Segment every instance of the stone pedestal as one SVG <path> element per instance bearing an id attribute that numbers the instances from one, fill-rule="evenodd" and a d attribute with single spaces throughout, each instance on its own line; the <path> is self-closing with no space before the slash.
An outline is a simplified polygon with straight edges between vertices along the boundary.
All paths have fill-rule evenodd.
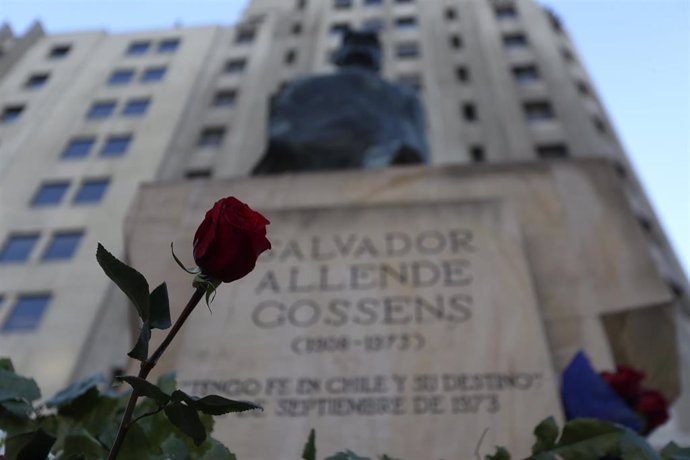
<path id="1" fill-rule="evenodd" d="M 519 457 L 529 453 L 534 425 L 550 414 L 560 418 L 557 376 L 577 350 L 584 349 L 598 368 L 606 369 L 623 360 L 649 373 L 649 383 L 674 398 L 677 391 L 677 367 L 670 294 L 646 250 L 645 237 L 605 161 L 586 161 L 492 167 L 411 168 L 178 183 L 145 187 L 128 223 L 128 253 L 132 264 L 149 276 L 152 285 L 165 280 L 178 309 L 190 292 L 189 279 L 166 254 L 170 240 L 182 258 L 191 262 L 191 239 L 206 210 L 220 197 L 234 195 L 266 215 L 272 222 L 267 233 L 275 248 L 261 257 L 255 271 L 242 280 L 221 287 L 209 313 L 202 307 L 193 313 L 180 338 L 161 363 L 162 370 L 177 368 L 183 387 L 196 394 L 214 393 L 263 403 L 265 412 L 218 419 L 216 433 L 241 458 L 296 458 L 311 427 L 317 428 L 320 453 L 330 454 L 348 447 L 367 457 L 384 453 L 405 459 L 470 458 L 486 428 L 483 453 L 504 444 Z M 652 343 L 639 341 L 641 320 L 665 339 Z"/>

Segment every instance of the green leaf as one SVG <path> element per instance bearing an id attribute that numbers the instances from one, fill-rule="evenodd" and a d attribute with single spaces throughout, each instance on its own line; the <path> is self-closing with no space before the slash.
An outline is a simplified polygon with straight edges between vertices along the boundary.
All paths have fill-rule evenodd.
<path id="1" fill-rule="evenodd" d="M 0 402 L 10 400 L 14 401 L 15 400 L 22 399 L 28 401 L 33 401 L 40 398 L 41 396 L 40 390 L 36 383 L 33 379 L 23 377 L 5 369 L 0 369 Z"/>
<path id="2" fill-rule="evenodd" d="M 0 358 L 0 369 L 2 369 L 10 372 L 14 372 L 14 367 L 10 358 L 5 357 L 1 357 L 3 358 Z"/>
<path id="3" fill-rule="evenodd" d="M 161 390 L 160 388 L 144 379 L 134 376 L 121 376 L 116 379 L 127 382 L 138 394 L 152 399 L 160 406 L 166 405 L 170 400 L 170 396 Z"/>
<path id="4" fill-rule="evenodd" d="M 143 322 L 136 344 L 133 348 L 128 354 L 131 358 L 141 361 L 145 361 L 148 357 L 148 351 L 149 343 L 151 336 L 151 330 L 150 326 L 148 322 Z"/>
<path id="5" fill-rule="evenodd" d="M 34 411 L 32 404 L 22 399 L 17 399 L 15 400 L 7 400 L 0 403 L 0 407 L 16 418 L 23 420 L 29 420 L 31 415 Z"/>
<path id="6" fill-rule="evenodd" d="M 554 418 L 550 417 L 541 422 L 534 430 L 534 434 L 537 438 L 535 443 L 532 448 L 532 453 L 537 454 L 548 450 L 554 447 L 558 438 L 559 433 L 559 429 Z"/>
<path id="7" fill-rule="evenodd" d="M 97 261 L 107 276 L 124 292 L 134 305 L 140 318 L 145 322 L 149 320 L 149 287 L 145 277 L 135 269 L 122 262 L 110 253 L 99 243 L 96 255 Z"/>
<path id="8" fill-rule="evenodd" d="M 626 430 L 622 436 L 620 441 L 621 457 L 626 460 L 661 460 L 661 456 L 648 444 L 644 438 L 630 430 Z"/>
<path id="9" fill-rule="evenodd" d="M 152 458 L 156 453 L 160 453 L 160 446 L 154 445 L 148 437 L 138 422 L 130 425 L 117 460 L 140 460 Z"/>
<path id="10" fill-rule="evenodd" d="M 97 374 L 77 382 L 76 382 L 55 394 L 55 395 L 45 403 L 49 407 L 54 407 L 59 409 L 70 404 L 79 398 L 85 395 L 91 390 L 97 388 L 98 385 L 105 382 L 105 376 L 102 374 Z"/>
<path id="11" fill-rule="evenodd" d="M 503 447 L 497 445 L 495 455 L 487 455 L 485 456 L 485 460 L 511 460 L 511 456 L 509 452 Z"/>
<path id="12" fill-rule="evenodd" d="M 172 395 L 173 401 L 183 401 L 188 405 L 194 409 L 210 415 L 221 415 L 229 413 L 236 413 L 258 409 L 263 410 L 263 408 L 251 402 L 239 401 L 232 400 L 216 395 L 210 395 L 200 398 L 189 395 L 180 390 L 175 390 Z"/>
<path id="13" fill-rule="evenodd" d="M 556 459 L 567 460 L 596 459 L 607 455 L 616 456 L 620 455 L 620 446 L 621 440 L 627 429 L 609 422 L 592 419 L 575 419 L 566 424 L 560 439 L 553 448 L 535 455 L 534 460 Z"/>
<path id="14" fill-rule="evenodd" d="M 671 442 L 663 448 L 660 453 L 664 460 L 690 460 L 690 448 L 683 448 L 679 447 L 676 443 Z"/>
<path id="15" fill-rule="evenodd" d="M 150 327 L 153 329 L 158 329 L 163 330 L 168 329 L 171 325 L 171 323 L 168 292 L 166 283 L 164 282 L 151 292 L 150 297 Z"/>
<path id="16" fill-rule="evenodd" d="M 228 448 L 218 441 L 212 438 L 207 441 L 210 443 L 210 447 L 203 455 L 199 460 L 237 460 L 236 456 L 228 450 Z"/>
<path id="17" fill-rule="evenodd" d="M 179 402 L 176 402 L 165 407 L 164 411 L 170 422 L 191 438 L 197 446 L 200 444 L 206 439 L 206 430 L 200 420 L 196 410 Z"/>
<path id="18" fill-rule="evenodd" d="M 302 455 L 302 460 L 316 460 L 317 453 L 315 443 L 315 430 L 311 429 L 308 440 L 304 447 Z"/>
<path id="19" fill-rule="evenodd" d="M 174 251 L 174 247 L 172 241 L 171 244 L 171 252 L 173 257 L 175 261 L 178 265 L 183 270 L 189 274 L 197 275 L 197 274 L 201 273 L 201 269 L 198 267 L 193 267 L 187 268 L 179 259 L 175 254 Z"/>
<path id="20" fill-rule="evenodd" d="M 25 433 L 9 437 L 6 440 L 5 460 L 43 460 L 47 458 L 51 448 L 57 439 L 41 429 L 33 432 Z"/>
<path id="21" fill-rule="evenodd" d="M 77 458 L 80 456 L 86 460 L 101 460 L 107 453 L 106 449 L 88 432 L 83 429 L 78 430 L 78 431 L 68 434 L 64 440 L 62 456 L 66 458 Z"/>

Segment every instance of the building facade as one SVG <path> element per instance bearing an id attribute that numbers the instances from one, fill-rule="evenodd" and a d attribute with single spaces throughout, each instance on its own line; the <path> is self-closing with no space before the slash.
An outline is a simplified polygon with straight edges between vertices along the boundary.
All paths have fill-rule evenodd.
<path id="1" fill-rule="evenodd" d="M 252 0 L 237 26 L 184 28 L 116 35 L 99 32 L 45 35 L 38 25 L 19 38 L 6 27 L 0 30 L 0 351 L 11 356 L 20 372 L 34 376 L 50 393 L 77 377 L 126 365 L 121 358 L 132 340 L 128 333 L 113 332 L 112 324 L 127 324 L 126 304 L 98 268 L 93 253 L 98 240 L 117 255 L 124 255 L 123 222 L 142 182 L 246 177 L 265 151 L 269 97 L 296 78 L 333 71 L 332 55 L 345 28 L 377 30 L 383 46 L 383 77 L 416 88 L 425 108 L 432 165 L 493 164 L 593 157 L 607 159 L 646 236 L 647 247 L 679 308 L 689 309 L 686 279 L 650 206 L 571 40 L 556 15 L 530 0 Z"/>

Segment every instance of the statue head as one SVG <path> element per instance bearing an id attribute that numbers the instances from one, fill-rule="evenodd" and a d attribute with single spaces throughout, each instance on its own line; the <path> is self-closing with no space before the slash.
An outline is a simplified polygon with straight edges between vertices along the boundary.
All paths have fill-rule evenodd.
<path id="1" fill-rule="evenodd" d="M 344 33 L 341 45 L 336 51 L 335 58 L 335 65 L 340 68 L 356 67 L 357 68 L 370 70 L 378 73 L 381 66 L 381 48 L 377 33 L 373 31 L 355 31 L 348 29 Z"/>

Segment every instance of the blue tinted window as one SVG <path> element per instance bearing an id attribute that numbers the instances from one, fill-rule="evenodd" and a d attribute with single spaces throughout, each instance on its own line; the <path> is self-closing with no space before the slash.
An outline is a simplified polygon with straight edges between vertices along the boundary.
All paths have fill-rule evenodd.
<path id="1" fill-rule="evenodd" d="M 121 85 L 129 83 L 133 78 L 134 74 L 133 70 L 128 69 L 126 70 L 117 70 L 112 73 L 109 78 L 108 83 L 110 85 Z"/>
<path id="2" fill-rule="evenodd" d="M 122 114 L 126 116 L 137 116 L 145 114 L 148 108 L 149 104 L 149 99 L 133 99 L 128 101 L 124 109 L 123 110 Z"/>
<path id="3" fill-rule="evenodd" d="M 50 301 L 50 295 L 23 295 L 18 298 L 2 327 L 2 332 L 11 332 L 30 331 L 37 328 L 46 309 Z"/>
<path id="4" fill-rule="evenodd" d="M 73 138 L 70 142 L 66 147 L 62 153 L 62 158 L 82 158 L 88 156 L 89 153 L 95 142 L 95 138 Z"/>
<path id="5" fill-rule="evenodd" d="M 227 73 L 234 74 L 242 72 L 245 69 L 246 63 L 245 59 L 234 59 L 227 61 L 224 67 L 224 72 Z"/>
<path id="6" fill-rule="evenodd" d="M 162 80 L 164 76 L 166 71 L 165 67 L 156 67 L 154 68 L 149 68 L 145 70 L 141 78 L 141 82 L 151 82 L 158 81 Z"/>
<path id="7" fill-rule="evenodd" d="M 131 135 L 120 135 L 118 136 L 112 136 L 107 139 L 101 150 L 101 156 L 119 156 L 124 154 L 127 150 L 131 141 Z"/>
<path id="8" fill-rule="evenodd" d="M 95 119 L 106 118 L 112 115 L 115 108 L 115 101 L 108 101 L 106 102 L 97 102 L 92 105 L 87 115 L 87 119 Z"/>
<path id="9" fill-rule="evenodd" d="M 109 179 L 98 179 L 96 180 L 87 180 L 82 183 L 74 199 L 74 203 L 97 203 L 101 201 L 109 185 Z"/>
<path id="10" fill-rule="evenodd" d="M 36 89 L 44 86 L 48 79 L 49 75 L 47 74 L 34 74 L 29 77 L 24 86 L 29 89 Z"/>
<path id="11" fill-rule="evenodd" d="M 31 253 L 39 238 L 39 234 L 26 234 L 24 235 L 10 235 L 6 241 L 0 253 L 0 263 L 27 261 Z"/>
<path id="12" fill-rule="evenodd" d="M 50 51 L 48 55 L 49 58 L 54 59 L 58 59 L 63 58 L 67 56 L 71 48 L 71 45 L 55 45 Z"/>
<path id="13" fill-rule="evenodd" d="M 34 196 L 31 202 L 32 206 L 46 206 L 59 204 L 64 196 L 69 187 L 69 182 L 52 183 L 42 184 L 37 192 Z"/>
<path id="14" fill-rule="evenodd" d="M 134 42 L 130 44 L 127 50 L 127 55 L 140 55 L 145 54 L 148 50 L 150 46 L 150 42 L 146 41 L 140 41 L 138 42 Z"/>
<path id="15" fill-rule="evenodd" d="M 71 232 L 58 233 L 54 234 L 48 246 L 44 252 L 42 258 L 44 260 L 60 260 L 69 259 L 74 255 L 83 235 L 83 231 L 75 231 Z"/>
<path id="16" fill-rule="evenodd" d="M 0 122 L 5 123 L 9 123 L 14 121 L 18 119 L 24 108 L 24 106 L 19 105 L 17 106 L 8 106 L 4 108 L 2 113 L 0 116 Z"/>
<path id="17" fill-rule="evenodd" d="M 179 39 L 168 39 L 160 42 L 158 46 L 158 53 L 172 53 L 176 51 L 178 47 L 179 43 Z"/>

